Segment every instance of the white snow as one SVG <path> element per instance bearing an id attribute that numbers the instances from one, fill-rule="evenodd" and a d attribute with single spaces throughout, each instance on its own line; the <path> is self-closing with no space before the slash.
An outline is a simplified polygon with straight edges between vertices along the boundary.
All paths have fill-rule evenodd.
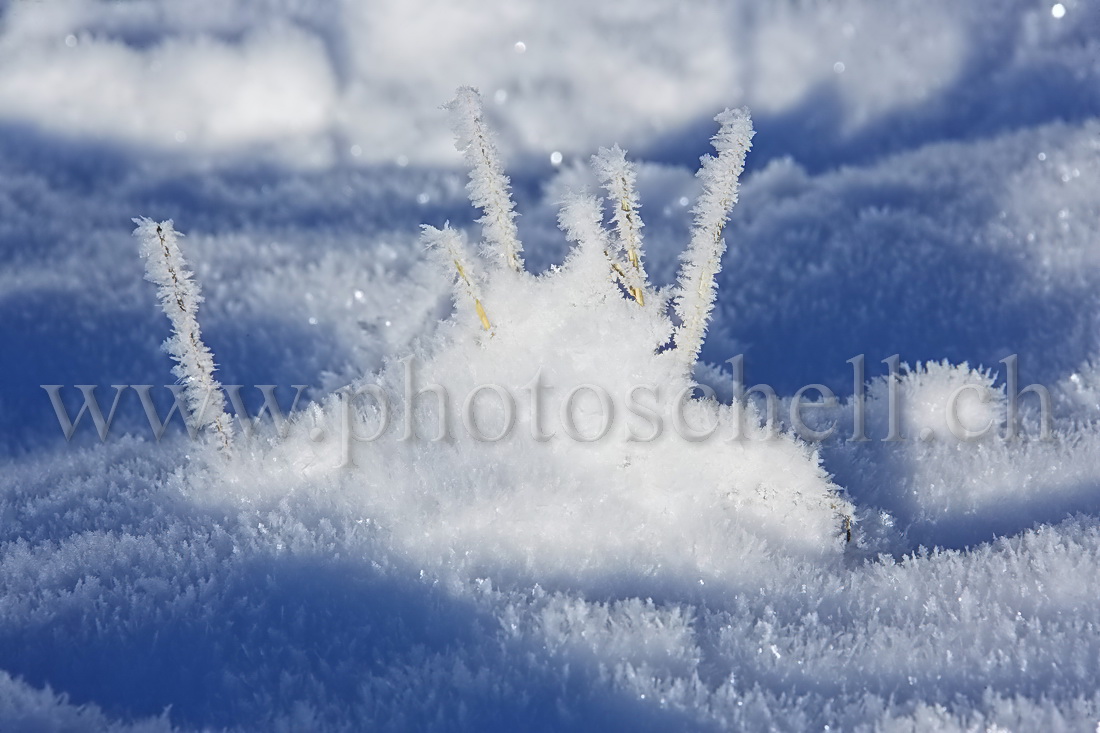
<path id="1" fill-rule="evenodd" d="M 17 731 L 384 730 L 1096 730 L 1100 722 L 1100 298 L 1100 7 L 1085 2 L 711 3 L 302 3 L 291 0 L 79 2 L 12 2 L 0 9 L 0 517 L 0 729 Z M 43 385 L 60 384 L 71 417 L 87 383 L 107 410 L 117 384 L 171 384 L 173 364 L 158 347 L 171 333 L 130 232 L 135 215 L 176 222 L 183 254 L 204 299 L 197 317 L 222 385 L 242 384 L 253 415 L 264 383 L 288 406 L 297 383 L 311 386 L 286 435 L 239 436 L 229 459 L 175 424 L 158 444 L 131 389 L 102 445 L 87 414 L 67 445 Z M 693 376 L 729 403 L 729 358 L 743 353 L 747 383 L 774 386 L 782 433 L 769 441 L 753 422 L 744 441 L 728 441 L 737 412 L 703 398 L 688 402 L 685 430 L 718 424 L 717 438 L 687 442 L 664 414 L 660 439 L 647 441 L 656 416 L 627 403 L 668 401 L 693 384 L 672 351 L 679 321 L 666 315 L 703 185 L 695 175 L 723 109 L 746 106 L 756 133 L 728 224 L 713 316 Z M 512 188 L 475 211 L 467 200 L 468 175 L 441 108 L 464 85 L 479 87 L 496 144 L 480 185 Z M 378 441 L 342 443 L 349 416 L 360 437 L 380 423 L 374 394 L 403 395 L 408 364 L 420 389 L 439 382 L 452 394 L 448 440 L 432 441 L 439 415 L 429 391 L 416 400 L 414 439 L 406 441 L 399 397 Z M 1045 440 L 1037 395 L 1019 397 L 1019 439 L 1003 439 L 1011 404 L 1004 358 L 1018 355 L 1019 383 L 1050 389 L 1053 435 Z M 795 393 L 812 382 L 836 392 L 835 406 L 802 409 L 809 425 L 836 431 L 818 447 L 791 435 Z M 851 358 L 865 354 L 866 442 L 858 442 Z M 609 264 L 635 247 L 639 280 L 615 278 Z M 498 248 L 521 239 L 525 272 L 512 272 Z M 886 358 L 902 362 L 892 415 Z M 542 386 L 544 411 L 535 419 L 530 387 Z M 643 287 L 645 306 L 619 285 Z M 904 440 L 883 442 L 894 423 Z"/>

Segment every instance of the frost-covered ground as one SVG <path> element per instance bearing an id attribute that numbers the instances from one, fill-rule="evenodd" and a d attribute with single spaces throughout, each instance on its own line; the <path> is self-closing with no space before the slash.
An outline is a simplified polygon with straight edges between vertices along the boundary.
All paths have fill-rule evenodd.
<path id="1" fill-rule="evenodd" d="M 13 0 L 0 9 L 0 464 L 0 729 L 16 731 L 477 729 L 1084 730 L 1100 726 L 1100 353 L 1100 5 L 1084 1 L 877 2 L 545 3 L 76 2 Z M 629 299 L 574 300 L 578 263 L 518 289 L 498 277 L 484 295 L 498 333 L 487 341 L 461 303 L 453 319 L 449 275 L 419 245 L 419 225 L 449 222 L 478 236 L 442 105 L 462 83 L 481 88 L 515 189 L 529 271 L 546 272 L 569 252 L 556 218 L 566 189 L 596 186 L 583 165 L 599 146 L 619 142 L 638 160 L 648 270 L 655 287 L 673 284 L 699 184 L 693 175 L 724 106 L 749 106 L 756 128 L 703 358 L 714 366 L 743 353 L 748 383 L 769 382 L 786 402 L 810 382 L 853 394 L 851 357 L 866 354 L 867 442 L 850 442 L 853 410 L 834 409 L 839 433 L 815 453 L 791 439 L 737 445 L 510 440 L 493 446 L 464 440 L 356 445 L 356 466 L 341 468 L 307 429 L 337 420 L 330 392 L 346 384 L 399 382 L 401 358 L 414 354 L 429 375 L 522 385 L 541 364 L 562 381 L 656 379 L 668 371 L 644 346 L 661 324 L 637 316 Z M 206 299 L 199 316 L 224 384 L 310 384 L 309 399 L 326 407 L 272 446 L 258 442 L 228 463 L 175 428 L 156 444 L 134 392 L 124 394 L 110 438 L 101 445 L 86 418 L 67 445 L 42 384 L 63 384 L 75 415 L 78 384 L 94 384 L 109 405 L 113 385 L 169 383 L 168 324 L 143 273 L 130 217 L 174 218 Z M 1019 355 L 1020 386 L 1040 382 L 1053 395 L 1053 436 L 1040 441 L 1035 396 L 1024 396 L 1021 440 L 952 441 L 943 408 L 960 385 L 992 386 L 990 401 L 961 411 L 967 427 L 1004 419 L 1006 356 Z M 894 354 L 913 367 L 899 384 L 901 442 L 883 442 L 890 418 L 884 360 Z M 854 512 L 852 542 L 826 506 L 836 485 Z M 729 376 L 715 367 L 695 372 L 726 396 Z"/>

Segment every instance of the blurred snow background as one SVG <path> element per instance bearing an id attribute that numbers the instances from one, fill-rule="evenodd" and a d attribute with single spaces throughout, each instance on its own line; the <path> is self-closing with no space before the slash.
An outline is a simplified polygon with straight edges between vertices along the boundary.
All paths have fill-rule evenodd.
<path id="1" fill-rule="evenodd" d="M 0 12 L 0 427 L 0 726 L 6 730 L 256 730 L 470 728 L 1095 730 L 1100 717 L 1100 613 L 1093 586 L 1100 573 L 1100 348 L 1100 5 L 1073 1 L 681 3 L 190 2 L 10 0 Z M 207 299 L 200 317 L 227 384 L 312 384 L 315 398 L 433 336 L 450 309 L 448 283 L 423 261 L 417 225 L 471 222 L 463 171 L 439 107 L 461 83 L 481 88 L 516 188 L 529 265 L 544 270 L 566 254 L 555 213 L 564 188 L 587 180 L 577 163 L 615 141 L 648 164 L 639 175 L 651 276 L 669 284 L 686 237 L 694 171 L 722 107 L 749 105 L 758 133 L 732 223 L 717 315 L 703 355 L 715 364 L 743 351 L 749 382 L 768 381 L 787 398 L 808 381 L 851 392 L 849 358 L 865 352 L 871 380 L 891 353 L 914 365 L 904 392 L 917 406 L 1019 353 L 1022 381 L 1048 384 L 1059 409 L 1053 443 L 828 445 L 823 460 L 860 511 L 859 543 L 843 560 L 813 562 L 755 548 L 695 552 L 691 520 L 663 528 L 684 542 L 576 568 L 508 549 L 474 517 L 461 531 L 472 556 L 416 544 L 417 510 L 399 504 L 382 524 L 368 510 L 386 475 L 365 479 L 360 496 L 340 482 L 270 486 L 259 476 L 204 477 L 180 440 L 152 445 L 134 408 L 120 418 L 135 434 L 97 446 L 89 430 L 65 447 L 41 384 L 164 384 L 171 366 L 158 347 L 168 332 L 129 236 L 132 215 L 176 219 Z M 568 530 L 537 539 L 571 559 Z M 446 483 L 427 465 L 417 469 L 427 490 Z"/>

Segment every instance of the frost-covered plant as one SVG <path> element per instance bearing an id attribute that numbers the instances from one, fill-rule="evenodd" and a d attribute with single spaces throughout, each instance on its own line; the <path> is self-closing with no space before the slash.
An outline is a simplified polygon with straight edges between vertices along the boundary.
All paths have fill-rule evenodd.
<path id="1" fill-rule="evenodd" d="M 491 331 L 491 324 L 482 304 L 477 272 L 471 266 L 464 233 L 455 230 L 446 223 L 442 230 L 428 225 L 422 226 L 422 241 L 437 255 L 445 268 L 453 266 L 456 275 L 454 285 L 456 306 L 461 308 L 463 303 L 468 300 L 473 307 L 484 330 Z"/>
<path id="2" fill-rule="evenodd" d="M 676 356 L 686 373 L 691 374 L 698 359 L 715 300 L 716 281 L 725 247 L 722 232 L 738 196 L 739 182 L 754 133 L 747 109 L 725 110 L 714 119 L 721 125 L 712 141 L 718 156 L 704 156 L 698 175 L 704 188 L 693 210 L 693 226 L 672 300 L 678 323 L 674 330 Z M 643 262 L 642 221 L 636 188 L 636 168 L 618 145 L 601 149 L 592 159 L 592 169 L 607 192 L 614 232 L 608 232 L 603 226 L 603 213 L 596 198 L 576 193 L 565 197 L 558 222 L 569 239 L 578 245 L 576 256 L 607 261 L 607 267 L 593 265 L 593 272 L 616 283 L 642 307 L 649 287 Z M 515 208 L 491 133 L 485 125 L 480 94 L 471 87 L 461 87 L 449 105 L 457 148 L 464 153 L 471 170 L 467 187 L 472 204 L 484 212 L 480 220 L 487 250 L 502 256 L 512 270 L 522 271 L 521 247 L 515 222 Z M 429 228 L 425 230 L 425 242 L 438 247 L 443 232 Z M 452 234 L 445 239 L 458 247 L 462 245 Z M 460 273 L 470 268 L 454 258 Z"/>
<path id="3" fill-rule="evenodd" d="M 451 114 L 451 121 L 459 150 L 464 152 L 470 171 L 470 180 L 467 187 L 473 204 L 482 210 L 483 216 L 479 219 L 486 242 L 507 264 L 511 269 L 518 272 L 523 269 L 522 248 L 514 219 L 516 215 L 510 193 L 510 181 L 504 173 L 494 141 L 484 122 L 481 100 L 478 91 L 470 87 L 462 87 L 447 107 Z"/>
<path id="4" fill-rule="evenodd" d="M 176 362 L 172 370 L 183 385 L 186 402 L 198 427 L 209 427 L 215 432 L 221 450 L 228 451 L 232 445 L 232 427 L 221 386 L 214 377 L 215 366 L 212 353 L 202 340 L 197 317 L 198 306 L 203 299 L 182 255 L 172 221 L 156 222 L 148 218 L 134 218 L 136 226 L 134 234 L 140 241 L 140 251 L 146 267 L 146 279 L 156 284 L 158 299 L 172 326 L 172 333 L 163 346 Z"/>
<path id="5" fill-rule="evenodd" d="M 602 224 L 602 211 L 598 199 L 588 195 L 572 193 L 568 195 L 562 203 L 558 219 L 560 227 L 568 239 L 577 245 L 573 258 L 575 263 L 585 262 L 580 267 L 581 275 L 587 273 L 589 282 L 581 285 L 583 291 L 595 294 L 600 293 L 604 296 L 612 294 L 611 282 L 619 281 L 625 283 L 626 270 L 611 249 L 611 239 Z"/>
<path id="6" fill-rule="evenodd" d="M 698 357 L 712 310 L 717 289 L 715 278 L 720 269 L 725 246 L 722 234 L 730 210 L 737 200 L 740 178 L 754 132 L 747 110 L 726 110 L 714 119 L 722 125 L 712 141 L 719 156 L 706 156 L 697 175 L 703 184 L 703 191 L 693 210 L 694 224 L 689 245 L 684 255 L 675 300 L 676 312 L 681 322 L 676 338 L 676 347 L 684 364 L 690 369 Z"/>
<path id="7" fill-rule="evenodd" d="M 625 152 L 616 144 L 611 149 L 603 148 L 592 159 L 592 167 L 608 194 L 608 199 L 612 207 L 612 219 L 615 224 L 619 249 L 626 255 L 626 266 L 616 270 L 629 294 L 641 305 L 645 305 L 646 274 L 643 262 L 643 251 L 641 230 L 644 225 L 639 212 L 640 205 L 635 188 L 637 172 L 635 164 L 627 160 Z"/>

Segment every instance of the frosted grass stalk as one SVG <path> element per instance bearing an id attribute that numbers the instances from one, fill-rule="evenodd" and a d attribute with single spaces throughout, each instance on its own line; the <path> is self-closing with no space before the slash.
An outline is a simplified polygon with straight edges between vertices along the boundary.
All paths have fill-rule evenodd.
<path id="1" fill-rule="evenodd" d="M 504 171 L 492 136 L 484 121 L 482 102 L 479 92 L 471 87 L 459 87 L 455 99 L 445 106 L 450 114 L 457 149 L 463 153 L 470 168 L 468 190 L 471 203 L 484 213 L 478 221 L 483 226 L 483 236 L 491 251 L 498 253 L 512 270 L 519 272 L 523 270 L 522 249 L 515 222 L 516 212 L 510 192 L 510 182 Z"/>
<path id="2" fill-rule="evenodd" d="M 599 200 L 592 196 L 581 194 L 570 194 L 564 200 L 558 216 L 559 225 L 567 238 L 578 245 L 572 256 L 580 271 L 591 274 L 582 281 L 580 287 L 591 292 L 585 294 L 597 300 L 605 297 L 609 291 L 608 284 L 613 288 L 616 279 L 626 285 L 626 268 L 612 255 L 610 239 L 602 221 L 602 210 Z"/>
<path id="3" fill-rule="evenodd" d="M 445 224 L 442 230 L 428 225 L 423 225 L 421 239 L 429 250 L 438 254 L 445 266 L 453 266 L 457 274 L 455 281 L 455 300 L 457 304 L 464 295 L 471 301 L 484 330 L 491 331 L 491 324 L 482 304 L 482 298 L 476 276 L 476 272 L 472 269 L 464 235 Z"/>
<path id="4" fill-rule="evenodd" d="M 617 145 L 610 148 L 601 148 L 592 159 L 592 168 L 606 190 L 613 209 L 612 219 L 615 225 L 619 244 L 626 257 L 627 267 L 624 272 L 624 286 L 639 304 L 644 306 L 647 277 L 644 267 L 641 229 L 644 225 L 639 212 L 640 206 L 636 190 L 636 165 L 626 159 L 625 152 Z"/>
<path id="5" fill-rule="evenodd" d="M 218 437 L 220 448 L 228 452 L 232 445 L 232 431 L 231 420 L 225 409 L 225 400 L 221 386 L 214 378 L 215 366 L 212 353 L 202 340 L 197 317 L 198 306 L 203 299 L 179 248 L 178 237 L 171 220 L 158 223 L 148 218 L 132 219 L 137 226 L 133 234 L 139 238 L 142 256 L 146 267 L 146 279 L 157 285 L 158 299 L 172 326 L 173 333 L 165 343 L 165 349 L 176 362 L 172 372 L 185 387 L 184 394 L 193 419 L 200 427 L 210 427 Z"/>
<path id="6" fill-rule="evenodd" d="M 698 358 L 713 309 L 717 286 L 715 281 L 726 246 L 722 234 L 730 212 L 738 197 L 739 181 L 754 132 L 747 109 L 726 110 L 714 118 L 721 127 L 711 140 L 718 156 L 705 156 L 697 176 L 703 184 L 703 190 L 693 209 L 693 224 L 690 243 L 683 256 L 674 303 L 675 312 L 681 322 L 676 334 L 676 350 L 687 370 L 693 369 Z"/>

